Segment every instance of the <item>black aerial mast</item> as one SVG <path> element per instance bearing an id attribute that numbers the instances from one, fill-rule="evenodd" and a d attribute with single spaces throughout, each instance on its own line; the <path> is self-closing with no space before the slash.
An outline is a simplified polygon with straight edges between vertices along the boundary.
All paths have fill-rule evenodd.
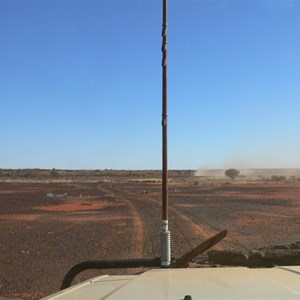
<path id="1" fill-rule="evenodd" d="M 167 111 L 167 50 L 168 42 L 167 37 L 168 15 L 168 0 L 163 0 L 163 14 L 162 37 L 162 229 L 160 242 L 161 244 L 160 252 L 161 256 L 161 267 L 168 267 L 171 263 L 171 245 L 170 233 L 168 229 L 168 164 L 167 131 L 168 116 Z"/>

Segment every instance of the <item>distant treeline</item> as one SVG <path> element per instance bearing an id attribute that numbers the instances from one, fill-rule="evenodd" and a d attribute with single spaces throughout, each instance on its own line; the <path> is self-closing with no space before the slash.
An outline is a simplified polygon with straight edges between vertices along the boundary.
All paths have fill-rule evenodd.
<path id="1" fill-rule="evenodd" d="M 58 169 L 52 168 L 54 169 L 0 169 L 0 178 L 3 179 L 63 179 L 78 179 L 82 178 L 91 179 L 96 179 L 114 177 L 123 177 L 146 178 L 154 178 L 161 177 L 161 170 L 122 170 L 106 169 L 102 170 L 98 169 L 92 170 L 64 170 Z M 180 177 L 193 176 L 195 171 L 193 170 L 169 170 L 169 177 Z"/>

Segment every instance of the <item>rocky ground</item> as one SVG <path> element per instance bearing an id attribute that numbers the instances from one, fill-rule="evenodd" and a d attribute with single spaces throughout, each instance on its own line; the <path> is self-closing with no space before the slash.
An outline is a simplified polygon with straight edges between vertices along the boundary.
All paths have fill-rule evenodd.
<path id="1" fill-rule="evenodd" d="M 146 178 L 118 177 L 94 181 L 73 180 L 30 180 L 1 180 L 0 185 L 0 222 L 1 226 L 0 243 L 0 297 L 26 299 L 37 299 L 58 291 L 64 274 L 75 264 L 82 261 L 94 259 L 104 259 L 150 257 L 159 256 L 159 240 L 161 209 L 161 185 L 158 178 Z M 170 183 L 169 210 L 173 254 L 176 258 L 223 229 L 228 229 L 228 236 L 213 249 L 228 250 L 246 251 L 271 245 L 288 243 L 299 240 L 300 224 L 300 182 L 257 182 L 197 179 L 183 176 L 174 178 Z M 111 269 L 100 271 L 88 271 L 78 276 L 77 281 L 100 274 L 112 273 Z M 113 273 L 129 272 L 120 270 Z"/>

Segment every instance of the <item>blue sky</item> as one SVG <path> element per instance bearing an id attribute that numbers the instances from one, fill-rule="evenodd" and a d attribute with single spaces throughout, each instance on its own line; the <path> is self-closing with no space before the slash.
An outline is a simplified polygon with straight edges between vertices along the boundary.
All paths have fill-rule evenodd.
<path id="1" fill-rule="evenodd" d="M 0 1 L 0 85 L 1 129 L 0 168 L 133 169 L 161 169 L 161 0 L 35 1 Z M 236 167 L 241 168 L 300 168 L 300 83 L 300 1 L 209 1 L 169 0 L 169 168 L 176 169 L 218 168 Z"/>

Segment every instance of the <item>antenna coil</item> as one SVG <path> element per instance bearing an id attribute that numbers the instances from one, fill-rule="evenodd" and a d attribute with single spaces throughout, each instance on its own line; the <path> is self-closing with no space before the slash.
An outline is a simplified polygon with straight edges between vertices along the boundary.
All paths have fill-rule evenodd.
<path id="1" fill-rule="evenodd" d="M 168 220 L 163 220 L 162 222 L 162 226 L 163 230 L 160 234 L 160 251 L 161 267 L 169 267 L 171 263 L 171 237 L 170 232 L 168 229 Z"/>

